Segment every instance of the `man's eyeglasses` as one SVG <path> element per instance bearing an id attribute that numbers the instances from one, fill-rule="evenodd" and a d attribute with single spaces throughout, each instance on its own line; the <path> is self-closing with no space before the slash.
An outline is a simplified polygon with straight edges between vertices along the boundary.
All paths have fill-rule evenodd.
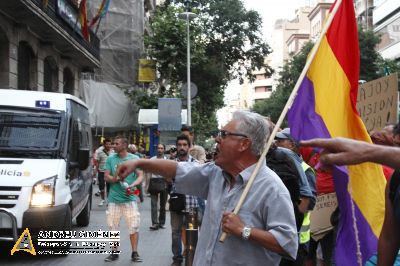
<path id="1" fill-rule="evenodd" d="M 225 139 L 228 136 L 237 136 L 247 138 L 249 137 L 243 134 L 231 132 L 225 130 L 221 130 L 219 131 L 217 136 L 221 138 L 221 139 Z"/>

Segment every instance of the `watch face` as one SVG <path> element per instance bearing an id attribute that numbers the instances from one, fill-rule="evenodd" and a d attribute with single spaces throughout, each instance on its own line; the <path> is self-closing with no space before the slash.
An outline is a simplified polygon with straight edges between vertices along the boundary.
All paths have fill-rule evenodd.
<path id="1" fill-rule="evenodd" d="M 251 228 L 246 226 L 243 228 L 242 234 L 242 238 L 246 240 L 248 240 L 250 236 L 251 230 Z"/>

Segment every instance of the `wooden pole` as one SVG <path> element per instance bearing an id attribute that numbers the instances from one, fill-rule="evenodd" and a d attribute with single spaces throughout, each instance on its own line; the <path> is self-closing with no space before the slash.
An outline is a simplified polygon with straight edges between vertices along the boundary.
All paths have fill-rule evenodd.
<path id="1" fill-rule="evenodd" d="M 256 175 L 257 175 L 266 155 L 270 148 L 277 132 L 281 125 L 289 109 L 293 103 L 302 82 L 313 60 L 322 40 L 324 37 L 338 9 L 341 4 L 342 0 L 337 0 L 336 4 L 333 9 L 320 35 L 309 56 L 305 66 L 302 71 L 291 94 L 268 140 L 264 148 L 264 150 L 258 161 L 254 170 L 235 208 L 233 214 L 237 215 L 252 185 Z M 219 240 L 220 242 L 224 242 L 227 235 L 224 231 Z"/>
<path id="2" fill-rule="evenodd" d="M 95 34 L 96 36 L 102 19 L 102 15 L 99 19 L 99 20 L 96 27 Z"/>

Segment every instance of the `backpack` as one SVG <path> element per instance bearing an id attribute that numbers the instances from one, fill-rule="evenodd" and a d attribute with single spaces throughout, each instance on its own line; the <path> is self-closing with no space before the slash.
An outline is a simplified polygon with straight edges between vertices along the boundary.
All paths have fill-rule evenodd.
<path id="1" fill-rule="evenodd" d="M 271 148 L 266 156 L 266 162 L 267 166 L 277 174 L 281 179 L 284 184 L 288 190 L 290 194 L 291 200 L 293 204 L 296 221 L 297 229 L 299 230 L 303 221 L 304 215 L 298 211 L 298 205 L 300 201 L 300 195 L 299 180 L 300 176 L 298 168 L 296 167 L 296 163 L 294 158 L 289 155 L 291 151 L 286 149 L 280 148 Z"/>

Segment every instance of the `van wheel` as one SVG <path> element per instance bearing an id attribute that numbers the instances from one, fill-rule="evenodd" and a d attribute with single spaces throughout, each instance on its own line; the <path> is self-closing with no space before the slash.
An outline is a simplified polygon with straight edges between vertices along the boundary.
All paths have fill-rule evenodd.
<path id="1" fill-rule="evenodd" d="M 68 207 L 66 212 L 64 225 L 62 230 L 67 231 L 73 230 L 72 229 L 72 216 L 71 209 L 72 208 Z"/>
<path id="2" fill-rule="evenodd" d="M 78 226 L 80 226 L 85 227 L 89 225 L 90 219 L 91 200 L 91 196 L 89 196 L 89 197 L 86 204 L 84 208 L 78 216 L 77 215 L 76 221 Z"/>

